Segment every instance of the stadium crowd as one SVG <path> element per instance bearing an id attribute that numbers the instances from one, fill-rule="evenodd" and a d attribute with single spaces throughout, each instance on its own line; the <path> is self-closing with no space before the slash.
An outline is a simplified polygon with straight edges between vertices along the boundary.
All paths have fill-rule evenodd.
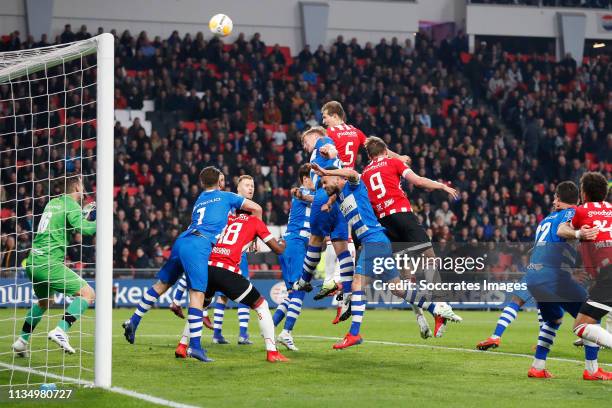
<path id="1" fill-rule="evenodd" d="M 548 56 L 509 55 L 494 43 L 469 54 L 467 36 L 462 32 L 437 44 L 420 34 L 401 41 L 396 38 L 365 44 L 339 37 L 330 47 L 305 48 L 293 56 L 280 45 L 268 47 L 258 33 L 248 39 L 242 33 L 232 44 L 224 44 L 220 39 L 174 32 L 168 39 L 116 32 L 115 109 L 142 110 L 145 100 L 154 100 L 155 110 L 146 115 L 153 125 L 150 135 L 136 118 L 130 127 L 115 125 L 115 267 L 120 268 L 160 267 L 175 237 L 189 224 L 192 205 L 199 191 L 196 178 L 203 164 L 217 165 L 227 177 L 227 188 L 234 189 L 238 175 L 251 174 L 256 184 L 255 200 L 264 206 L 264 222 L 273 225 L 286 225 L 290 207 L 290 188 L 297 183 L 297 167 L 309 159 L 301 149 L 299 132 L 321 122 L 320 107 L 328 100 L 339 100 L 346 109 L 347 121 L 367 134 L 381 136 L 394 151 L 411 156 L 414 171 L 429 178 L 446 180 L 461 191 L 460 201 L 448 202 L 446 194 L 405 187 L 413 207 L 434 241 L 532 242 L 536 225 L 551 209 L 552 193 L 560 180 L 578 180 L 587 169 L 598 170 L 611 177 L 612 128 L 611 61 L 594 58 L 583 66 L 568 56 L 559 63 Z M 2 225 L 2 265 L 11 265 L 15 246 L 27 247 L 28 243 L 5 234 L 12 226 Z M 23 43 L 15 32 L 3 41 L 5 51 L 47 45 L 46 37 L 36 44 L 31 37 Z M 56 43 L 89 37 L 86 26 L 74 34 L 68 25 Z M 66 165 L 82 166 L 74 151 Z M 368 162 L 364 153 L 357 164 L 359 170 Z"/>

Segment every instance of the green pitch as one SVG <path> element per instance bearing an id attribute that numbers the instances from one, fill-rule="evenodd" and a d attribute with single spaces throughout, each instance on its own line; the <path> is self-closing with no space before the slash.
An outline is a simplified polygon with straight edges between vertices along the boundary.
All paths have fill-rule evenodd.
<path id="1" fill-rule="evenodd" d="M 304 310 L 294 330 L 298 353 L 283 351 L 292 361 L 286 364 L 267 364 L 257 325 L 252 314 L 250 332 L 255 343 L 252 347 L 235 345 L 238 324 L 235 311 L 226 311 L 224 332 L 233 345 L 211 345 L 209 331 L 205 332 L 204 345 L 215 362 L 210 364 L 175 359 L 173 352 L 184 322 L 165 310 L 151 310 L 141 323 L 134 346 L 127 344 L 122 335 L 121 322 L 130 316 L 131 310 L 121 309 L 114 312 L 113 381 L 114 386 L 180 403 L 200 406 L 261 407 L 310 407 L 343 406 L 348 408 L 382 406 L 515 407 L 522 402 L 535 407 L 609 407 L 612 396 L 612 383 L 589 383 L 581 380 L 583 351 L 570 345 L 574 339 L 568 318 L 558 334 L 548 367 L 556 378 L 549 380 L 528 379 L 526 374 L 531 362 L 532 347 L 538 334 L 536 313 L 522 312 L 505 334 L 501 348 L 491 352 L 473 352 L 475 344 L 490 335 L 499 312 L 458 312 L 465 318 L 462 324 L 450 324 L 444 338 L 421 340 L 412 311 L 366 311 L 363 328 L 364 345 L 336 352 L 330 346 L 348 329 L 348 324 L 332 326 L 332 310 Z M 37 368 L 48 362 L 49 372 L 91 380 L 94 373 L 77 367 L 93 368 L 93 355 L 87 353 L 71 356 L 64 355 L 51 344 L 51 351 L 45 352 L 47 324 L 52 328 L 60 313 L 57 309 L 51 323 L 46 317 L 36 331 L 32 361 L 16 359 L 14 363 Z M 155 404 L 111 392 L 74 386 L 74 395 L 70 401 L 44 401 L 46 406 L 93 407 L 149 407 Z M 13 358 L 9 351 L 13 329 L 13 310 L 0 310 L 0 362 L 12 364 Z M 93 318 L 83 320 L 82 336 L 71 332 L 71 345 L 93 351 Z M 28 374 L 8 371 L 0 367 L 0 385 L 27 382 Z M 0 406 L 41 406 L 41 401 L 13 403 L 7 400 L 7 387 L 0 387 Z M 612 350 L 602 350 L 599 363 L 612 364 Z M 29 383 L 42 382 L 42 377 L 30 374 Z M 20 318 L 25 311 L 21 308 L 18 312 Z"/>

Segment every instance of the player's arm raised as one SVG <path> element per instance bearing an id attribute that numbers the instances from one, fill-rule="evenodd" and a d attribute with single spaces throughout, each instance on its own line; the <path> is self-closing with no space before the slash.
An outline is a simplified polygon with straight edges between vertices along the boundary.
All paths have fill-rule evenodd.
<path id="1" fill-rule="evenodd" d="M 406 155 L 401 155 L 387 148 L 387 156 L 390 158 L 396 158 L 403 162 L 404 164 L 409 165 L 412 163 L 410 156 Z"/>
<path id="2" fill-rule="evenodd" d="M 262 217 L 263 211 L 261 206 L 253 201 L 245 198 L 243 203 L 241 207 L 240 206 L 241 209 L 249 212 L 254 216 L 260 219 L 262 219 Z"/>
<path id="3" fill-rule="evenodd" d="M 350 182 L 354 183 L 358 181 L 360 176 L 358 172 L 352 169 L 348 168 L 336 169 L 332 170 L 328 170 L 321 168 L 317 163 L 312 163 L 312 170 L 316 173 L 321 176 L 336 176 L 343 177 L 347 178 Z"/>
<path id="4" fill-rule="evenodd" d="M 320 148 L 319 147 L 319 152 L 326 158 L 331 159 L 336 158 L 338 154 L 336 147 L 332 144 L 331 143 L 325 145 Z"/>
<path id="5" fill-rule="evenodd" d="M 72 200 L 66 200 L 66 217 L 70 225 L 86 236 L 94 235 L 96 231 L 96 222 L 87 220 L 83 214 L 82 210 L 80 206 L 76 201 Z"/>
<path id="6" fill-rule="evenodd" d="M 410 169 L 406 169 L 402 175 L 402 177 L 411 183 L 420 188 L 428 189 L 433 190 L 442 190 L 446 192 L 454 199 L 458 199 L 459 197 L 457 190 L 443 183 L 438 182 L 425 177 L 420 176 L 415 173 Z"/>
<path id="7" fill-rule="evenodd" d="M 314 200 L 314 195 L 310 194 L 304 194 L 300 188 L 298 187 L 293 187 L 291 190 L 291 195 L 297 199 L 307 203 L 312 203 Z"/>

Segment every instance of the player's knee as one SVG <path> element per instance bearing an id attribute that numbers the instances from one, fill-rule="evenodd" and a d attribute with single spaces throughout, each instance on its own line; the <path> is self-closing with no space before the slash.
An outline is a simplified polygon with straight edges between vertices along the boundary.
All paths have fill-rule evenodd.
<path id="1" fill-rule="evenodd" d="M 84 287 L 79 291 L 79 296 L 83 298 L 87 301 L 90 306 L 92 306 L 95 300 L 95 292 L 93 288 L 88 285 Z"/>
<path id="2" fill-rule="evenodd" d="M 228 303 L 228 300 L 226 296 L 222 295 L 221 295 L 217 297 L 217 301 L 216 302 L 220 304 L 225 305 Z"/>
<path id="3" fill-rule="evenodd" d="M 44 299 L 39 299 L 38 304 L 38 305 L 41 309 L 46 310 L 50 308 L 53 304 L 54 303 L 52 298 L 42 298 Z"/>

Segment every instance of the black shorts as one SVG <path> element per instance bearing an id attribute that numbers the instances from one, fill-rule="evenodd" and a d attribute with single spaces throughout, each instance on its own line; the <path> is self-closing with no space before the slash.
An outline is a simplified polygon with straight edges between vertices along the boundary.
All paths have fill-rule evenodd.
<path id="1" fill-rule="evenodd" d="M 580 313 L 584 314 L 591 317 L 596 320 L 599 320 L 604 317 L 607 313 L 612 312 L 612 265 L 607 266 L 607 267 L 600 269 L 599 274 L 596 279 L 594 284 L 589 291 L 589 295 L 587 300 L 581 308 Z"/>
<path id="2" fill-rule="evenodd" d="M 239 273 L 232 272 L 226 269 L 209 265 L 208 270 L 208 284 L 205 296 L 206 299 L 211 299 L 217 291 L 221 292 L 230 299 L 236 302 L 244 304 L 248 306 L 252 306 L 258 301 L 261 296 L 257 289 L 253 286 L 251 282 L 245 278 Z"/>
<path id="3" fill-rule="evenodd" d="M 386 230 L 385 232 L 390 241 L 394 244 L 393 247 L 394 253 L 400 252 L 405 252 L 420 253 L 432 247 L 430 239 L 422 225 L 418 223 L 416 215 L 412 212 L 400 212 L 385 216 L 379 220 L 381 224 Z"/>

